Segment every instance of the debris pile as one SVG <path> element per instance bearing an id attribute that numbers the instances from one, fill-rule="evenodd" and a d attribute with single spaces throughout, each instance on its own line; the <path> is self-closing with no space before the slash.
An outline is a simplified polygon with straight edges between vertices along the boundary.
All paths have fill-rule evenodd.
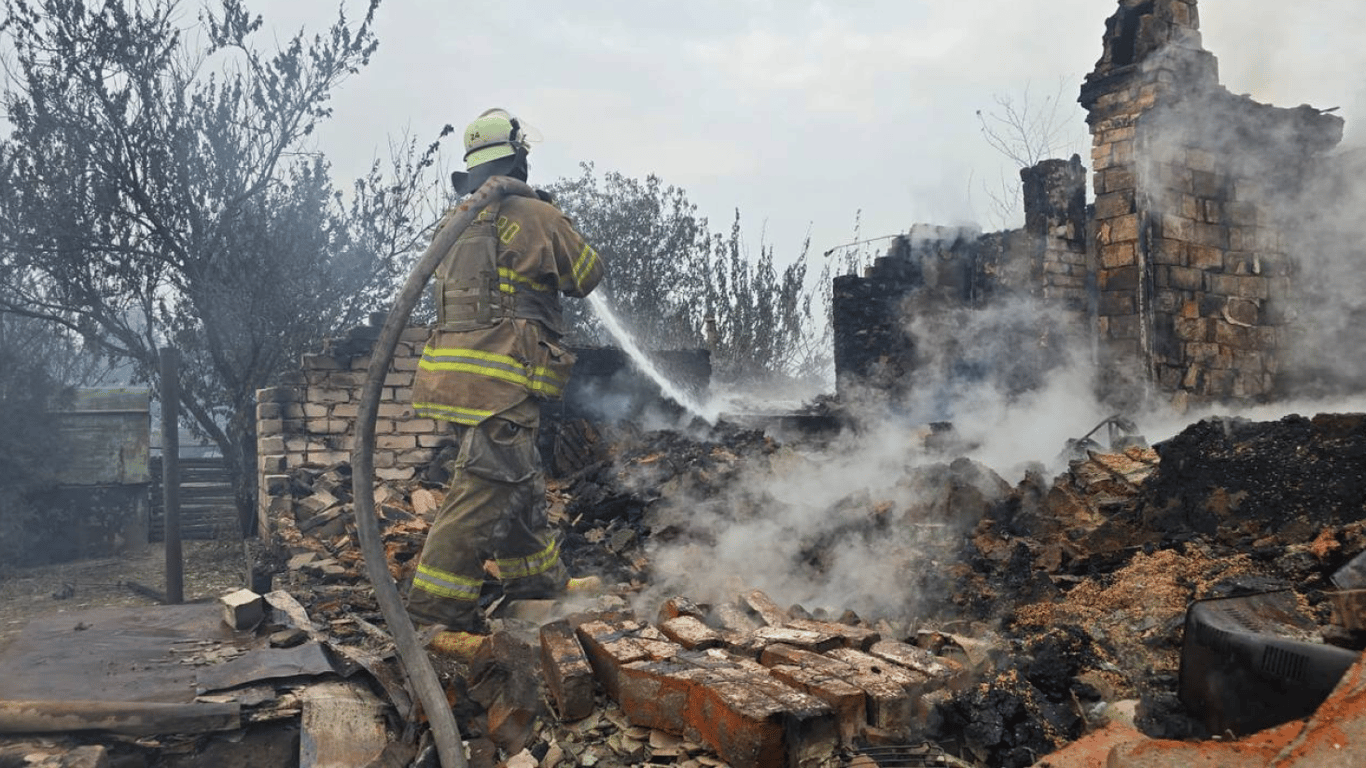
<path id="1" fill-rule="evenodd" d="M 1015 486 L 971 459 L 930 452 L 908 465 L 887 491 L 854 491 L 834 502 L 792 568 L 834 578 L 846 564 L 830 554 L 841 542 L 884 539 L 906 528 L 929 531 L 912 537 L 887 592 L 916 593 L 912 612 L 861 616 L 837 606 L 780 605 L 752 586 L 721 600 L 660 593 L 659 548 L 686 544 L 705 554 L 717 534 L 691 525 L 703 513 L 741 523 L 772 508 L 771 490 L 752 483 L 756 466 L 771 475 L 807 471 L 816 454 L 755 429 L 726 425 L 699 435 L 621 427 L 579 432 L 594 460 L 548 483 L 547 504 L 564 537 L 564 555 L 572 573 L 604 575 L 609 594 L 554 604 L 504 601 L 494 579 L 481 600 L 497 631 L 493 640 L 469 666 L 437 658 L 475 766 L 939 765 L 1023 767 L 1071 750 L 1100 749 L 1123 765 L 1151 765 L 1140 756 L 1180 751 L 1154 739 L 1208 740 L 1212 732 L 1204 670 L 1185 666 L 1193 636 L 1187 627 L 1192 602 L 1277 592 L 1300 642 L 1329 643 L 1358 652 L 1366 645 L 1352 601 L 1336 599 L 1333 577 L 1365 549 L 1366 416 L 1324 415 L 1265 423 L 1208 419 L 1151 448 L 1132 444 L 1109 453 L 1094 444 L 1053 480 L 1033 469 Z M 422 765 L 429 746 L 360 561 L 353 528 L 349 466 L 341 464 L 290 474 L 288 503 L 277 506 L 274 549 L 262 564 L 276 588 L 256 604 L 249 592 L 226 595 L 210 620 L 238 630 L 203 651 L 193 668 L 201 704 L 236 707 L 242 743 L 278 747 L 282 728 L 324 733 L 315 713 L 358 712 L 377 726 L 363 749 L 389 749 L 389 765 Z M 406 586 L 446 480 L 440 457 L 415 479 L 379 483 L 376 498 L 391 575 Z M 189 735 L 148 745 L 109 744 L 113 756 L 161 754 L 173 743 L 188 754 L 226 748 L 212 734 Z M 1304 744 L 1321 713 L 1284 736 L 1253 734 L 1234 744 Z M 930 432 L 939 447 L 954 446 L 941 429 Z M 1328 700 L 1349 705 L 1357 694 L 1345 691 Z M 1272 722 L 1305 716 L 1271 711 Z"/>

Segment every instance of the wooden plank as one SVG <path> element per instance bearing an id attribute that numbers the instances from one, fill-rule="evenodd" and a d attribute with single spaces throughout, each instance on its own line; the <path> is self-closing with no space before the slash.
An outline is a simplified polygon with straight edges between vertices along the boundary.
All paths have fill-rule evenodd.
<path id="1" fill-rule="evenodd" d="M 303 693 L 300 742 L 300 768 L 351 768 L 368 765 L 380 757 L 390 740 L 383 714 L 385 705 L 365 687 L 341 681 L 331 681 L 309 686 Z"/>
<path id="2" fill-rule="evenodd" d="M 65 733 L 79 731 L 99 731 L 138 736 L 203 733 L 240 729 L 240 706 L 235 703 L 170 703 L 75 701 L 0 701 L 0 733 Z"/>

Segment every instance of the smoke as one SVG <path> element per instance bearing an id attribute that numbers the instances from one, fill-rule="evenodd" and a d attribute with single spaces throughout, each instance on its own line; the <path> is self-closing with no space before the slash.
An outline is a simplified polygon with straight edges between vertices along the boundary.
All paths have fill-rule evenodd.
<path id="1" fill-rule="evenodd" d="M 905 307 L 905 330 L 914 350 L 905 390 L 890 398 L 882 391 L 840 393 L 858 424 L 823 446 L 793 443 L 759 460 L 750 460 L 722 485 L 698 486 L 656 504 L 650 524 L 671 533 L 651 540 L 653 584 L 640 600 L 647 612 L 672 593 L 715 603 L 757 586 L 779 601 L 837 613 L 850 608 L 866 618 L 906 619 L 926 610 L 936 581 L 956 560 L 963 535 L 1006 496 L 1027 470 L 1053 474 L 1063 468 L 1068 440 L 1081 437 L 1113 413 L 1094 396 L 1098 373 L 1123 380 L 1126 371 L 1095 371 L 1091 343 L 1066 334 L 1079 323 L 1024 297 L 1002 301 L 987 309 L 972 309 L 919 296 Z M 1219 415 L 1272 421 L 1290 414 L 1366 410 L 1361 388 L 1366 362 L 1356 351 L 1366 347 L 1366 277 L 1360 268 L 1366 225 L 1366 151 L 1332 152 L 1341 124 L 1308 106 L 1285 111 L 1232 95 L 1214 82 L 1188 82 L 1185 97 L 1146 115 L 1135 151 L 1139 202 L 1153 217 L 1151 234 L 1187 249 L 1174 263 L 1202 282 L 1184 297 L 1156 269 L 1154 305 L 1167 320 L 1186 312 L 1258 334 L 1253 345 L 1185 339 L 1212 349 L 1209 368 L 1289 395 L 1274 405 L 1174 407 L 1141 370 L 1130 382 L 1144 397 L 1127 416 L 1151 442 L 1165 440 L 1199 419 Z M 1170 366 L 1188 362 L 1157 341 Z"/>
<path id="2" fill-rule="evenodd" d="M 1222 332 L 1220 358 L 1210 366 L 1250 378 L 1259 374 L 1285 396 L 1321 398 L 1353 392 L 1366 373 L 1366 362 L 1352 352 L 1366 342 L 1366 279 L 1360 267 L 1366 223 L 1359 214 L 1366 202 L 1366 151 L 1335 149 L 1344 129 L 1340 118 L 1305 105 L 1286 110 L 1231 94 L 1199 67 L 1181 65 L 1197 54 L 1173 46 L 1154 53 L 1148 65 L 1166 65 L 1188 77 L 1176 84 L 1183 97 L 1160 104 L 1142 117 L 1135 152 L 1139 204 L 1154 212 L 1152 251 L 1159 306 L 1169 312 L 1182 300 L 1199 306 L 1197 319 Z M 1276 348 L 1275 360 L 1260 360 L 1227 341 L 1239 332 L 1226 326 L 1237 326 L 1256 336 L 1255 348 Z M 1185 272 L 1185 280 L 1163 280 L 1168 270 Z M 1212 340 L 1185 337 L 1173 341 L 1178 345 Z"/>
<path id="3" fill-rule="evenodd" d="M 911 387 L 894 400 L 879 392 L 845 398 L 857 424 L 821 446 L 797 440 L 764 457 L 747 457 L 736 474 L 719 483 L 675 487 L 651 510 L 647 524 L 666 535 L 651 538 L 652 585 L 640 598 L 639 608 L 648 614 L 663 598 L 680 593 L 702 602 L 726 601 L 749 589 L 760 588 L 780 603 L 838 615 L 848 608 L 868 619 L 906 620 L 930 610 L 926 598 L 942 598 L 942 579 L 958 558 L 963 536 L 994 506 L 1002 503 L 1027 470 L 1060 469 L 1067 440 L 1086 434 L 1107 412 L 1092 396 L 1089 354 L 1056 331 L 1062 320 L 1028 299 L 1015 299 L 989 309 L 942 311 L 939 307 L 908 308 L 906 327 L 918 352 Z"/>

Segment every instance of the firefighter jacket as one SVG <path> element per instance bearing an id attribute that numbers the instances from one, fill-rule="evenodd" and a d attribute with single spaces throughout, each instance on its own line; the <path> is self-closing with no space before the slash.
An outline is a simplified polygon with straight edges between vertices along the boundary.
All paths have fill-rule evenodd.
<path id="1" fill-rule="evenodd" d="M 472 427 L 528 398 L 558 399 L 567 383 L 575 357 L 559 343 L 564 330 L 559 296 L 586 297 L 602 279 L 604 268 L 601 258 L 557 208 L 537 198 L 510 196 L 482 211 L 452 247 L 437 270 L 434 283 L 438 321 L 424 349 L 414 385 L 413 401 L 416 414 Z"/>

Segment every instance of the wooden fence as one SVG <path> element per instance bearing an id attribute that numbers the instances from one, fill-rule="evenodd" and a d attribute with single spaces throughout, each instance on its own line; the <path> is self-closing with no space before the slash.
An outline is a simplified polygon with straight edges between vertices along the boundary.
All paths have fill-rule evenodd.
<path id="1" fill-rule="evenodd" d="M 241 535 L 234 490 L 224 458 L 182 458 L 178 461 L 181 477 L 179 499 L 182 538 L 199 540 L 240 539 Z M 150 461 L 151 489 L 151 508 L 149 537 L 151 541 L 164 541 L 164 525 L 161 456 L 153 456 Z"/>

